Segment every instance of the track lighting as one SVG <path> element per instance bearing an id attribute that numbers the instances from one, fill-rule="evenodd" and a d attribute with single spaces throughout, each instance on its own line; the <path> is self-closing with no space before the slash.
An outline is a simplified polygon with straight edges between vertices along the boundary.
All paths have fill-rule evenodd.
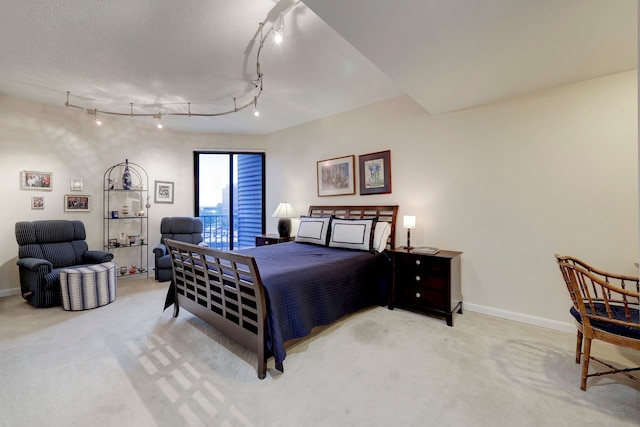
<path id="1" fill-rule="evenodd" d="M 284 34 L 284 17 L 282 13 L 281 13 L 278 20 L 277 25 L 275 25 L 272 31 L 273 31 L 274 36 L 274 40 L 276 44 L 280 44 L 282 42 Z"/>
<path id="2" fill-rule="evenodd" d="M 158 129 L 162 129 L 163 127 L 161 120 L 161 114 L 155 114 L 157 115 L 153 115 L 154 120 L 155 124 Z"/>
<path id="3" fill-rule="evenodd" d="M 233 98 L 233 108 L 224 111 L 204 113 L 195 113 L 191 112 L 191 102 L 180 104 L 186 106 L 187 111 L 179 112 L 151 113 L 145 112 L 135 112 L 133 107 L 144 108 L 142 105 L 134 105 L 134 103 L 129 103 L 129 111 L 98 110 L 70 103 L 71 92 L 67 91 L 65 106 L 71 108 L 76 108 L 81 109 L 94 116 L 96 125 L 101 126 L 102 122 L 98 117 L 98 113 L 109 115 L 136 117 L 150 117 L 154 119 L 157 128 L 161 129 L 163 127 L 161 120 L 161 115 L 197 117 L 207 117 L 220 116 L 238 112 L 253 105 L 254 111 L 254 116 L 258 117 L 260 113 L 257 108 L 257 100 L 261 96 L 263 89 L 263 75 L 261 71 L 259 59 L 264 43 L 269 36 L 273 35 L 276 44 L 281 43 L 284 31 L 284 18 L 302 2 L 297 0 L 288 8 L 279 15 L 277 22 L 274 23 L 272 27 L 263 34 L 263 28 L 267 21 L 259 23 L 259 31 L 260 37 L 258 47 L 256 54 L 256 78 L 249 80 L 254 89 L 253 99 L 243 104 L 238 102 L 236 97 Z M 171 103 L 171 105 L 174 109 L 177 103 Z M 162 107 L 166 104 L 154 104 Z"/>
<path id="4" fill-rule="evenodd" d="M 102 121 L 101 120 L 98 116 L 97 111 L 96 109 L 86 109 L 87 114 L 95 116 L 94 117 L 94 122 L 97 126 L 101 126 L 102 125 Z"/>

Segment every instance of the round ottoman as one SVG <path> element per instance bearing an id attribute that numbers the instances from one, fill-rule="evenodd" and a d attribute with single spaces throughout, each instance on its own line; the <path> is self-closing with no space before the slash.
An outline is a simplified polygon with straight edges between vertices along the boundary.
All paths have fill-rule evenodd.
<path id="1" fill-rule="evenodd" d="M 115 262 L 108 262 L 100 264 L 78 267 L 63 268 L 60 272 L 60 280 L 62 296 L 63 309 L 73 311 L 90 309 L 106 305 L 114 301 L 116 297 L 116 271 L 117 267 Z"/>

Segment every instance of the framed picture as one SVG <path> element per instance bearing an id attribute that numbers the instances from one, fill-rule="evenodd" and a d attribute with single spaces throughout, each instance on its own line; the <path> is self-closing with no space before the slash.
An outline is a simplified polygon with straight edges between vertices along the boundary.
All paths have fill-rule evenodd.
<path id="1" fill-rule="evenodd" d="M 317 178 L 318 196 L 325 196 L 346 195 L 355 194 L 354 172 L 355 162 L 355 156 L 352 155 L 343 157 L 317 161 Z"/>
<path id="2" fill-rule="evenodd" d="M 82 179 L 78 178 L 72 178 L 70 184 L 70 189 L 73 191 L 82 191 L 83 189 L 83 184 Z"/>
<path id="3" fill-rule="evenodd" d="M 31 199 L 31 209 L 44 209 L 44 197 L 42 196 L 33 196 Z"/>
<path id="4" fill-rule="evenodd" d="M 70 195 L 68 194 L 64 196 L 64 210 L 72 212 L 86 212 L 90 211 L 91 207 L 91 197 L 88 195 Z"/>
<path id="5" fill-rule="evenodd" d="M 367 154 L 359 156 L 360 194 L 364 195 L 391 193 L 391 178 L 390 155 L 390 150 Z"/>
<path id="6" fill-rule="evenodd" d="M 167 203 L 172 204 L 174 200 L 174 182 L 158 181 L 154 181 L 154 189 L 155 187 L 154 196 L 154 203 Z"/>
<path id="7" fill-rule="evenodd" d="M 134 235 L 129 235 L 128 238 L 128 242 L 129 246 L 137 246 L 141 245 L 140 235 L 138 234 Z"/>
<path id="8" fill-rule="evenodd" d="M 20 178 L 21 186 L 20 188 L 24 190 L 29 190 L 52 191 L 52 172 L 22 171 Z"/>

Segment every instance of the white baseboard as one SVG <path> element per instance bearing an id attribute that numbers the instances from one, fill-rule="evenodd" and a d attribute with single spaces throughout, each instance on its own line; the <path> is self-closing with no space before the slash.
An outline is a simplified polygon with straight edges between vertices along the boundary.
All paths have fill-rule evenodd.
<path id="1" fill-rule="evenodd" d="M 19 287 L 17 288 L 0 290 L 0 297 L 3 297 L 15 295 L 19 295 L 20 293 L 20 289 Z"/>
<path id="2" fill-rule="evenodd" d="M 538 317 L 499 309 L 465 302 L 463 305 L 464 310 L 475 312 L 518 322 L 560 331 L 574 334 L 576 331 L 576 326 L 572 323 L 566 323 Z"/>

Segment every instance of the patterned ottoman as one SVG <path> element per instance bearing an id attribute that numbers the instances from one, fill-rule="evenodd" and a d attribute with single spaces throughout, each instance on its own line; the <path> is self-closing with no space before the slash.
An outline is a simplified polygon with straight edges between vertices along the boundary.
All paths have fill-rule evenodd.
<path id="1" fill-rule="evenodd" d="M 65 268 L 60 271 L 60 279 L 62 294 L 63 309 L 73 311 L 90 309 L 106 305 L 114 301 L 116 297 L 116 262 L 107 262 L 101 264 L 79 267 Z"/>

